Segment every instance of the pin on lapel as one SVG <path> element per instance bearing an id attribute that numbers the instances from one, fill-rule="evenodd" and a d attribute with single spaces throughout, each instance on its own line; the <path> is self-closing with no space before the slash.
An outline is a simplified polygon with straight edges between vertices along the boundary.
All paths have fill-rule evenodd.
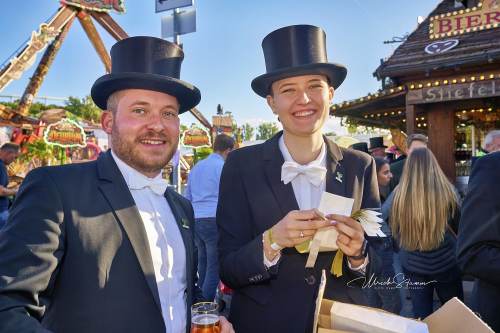
<path id="1" fill-rule="evenodd" d="M 342 180 L 343 174 L 337 171 L 336 173 L 336 177 L 335 178 L 338 182 L 342 183 Z"/>
<path id="2" fill-rule="evenodd" d="M 181 224 L 183 228 L 188 229 L 190 228 L 189 223 L 189 221 L 187 219 L 183 218 L 181 220 Z"/>

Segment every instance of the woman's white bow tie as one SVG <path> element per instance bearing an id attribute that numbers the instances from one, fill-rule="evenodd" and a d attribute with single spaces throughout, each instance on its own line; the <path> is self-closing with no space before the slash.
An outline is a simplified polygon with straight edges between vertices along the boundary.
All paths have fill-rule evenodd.
<path id="1" fill-rule="evenodd" d="M 159 195 L 163 196 L 165 192 L 168 187 L 168 183 L 165 179 L 161 178 L 150 179 L 142 178 L 135 178 L 129 182 L 129 188 L 131 189 L 138 190 L 146 188 L 150 188 L 153 192 Z"/>
<path id="2" fill-rule="evenodd" d="M 317 187 L 319 186 L 326 176 L 327 170 L 325 167 L 317 165 L 301 165 L 295 162 L 291 161 L 286 161 L 282 166 L 281 175 L 281 179 L 285 185 L 287 184 L 300 174 L 305 175 L 310 183 Z"/>

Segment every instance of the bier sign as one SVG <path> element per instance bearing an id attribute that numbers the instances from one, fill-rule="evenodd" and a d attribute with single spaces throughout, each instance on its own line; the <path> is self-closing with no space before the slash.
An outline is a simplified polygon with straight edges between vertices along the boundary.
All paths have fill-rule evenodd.
<path id="1" fill-rule="evenodd" d="M 477 81 L 468 83 L 456 84 L 422 88 L 422 89 L 409 90 L 407 94 L 407 104 L 419 104 L 432 103 L 470 99 L 500 96 L 500 79 L 493 79 L 495 80 L 481 81 Z"/>
<path id="2" fill-rule="evenodd" d="M 479 2 L 477 6 L 472 8 L 466 8 L 430 17 L 429 30 L 429 35 L 430 39 L 434 39 L 460 35 L 461 34 L 485 30 L 487 29 L 498 28 L 500 25 L 500 0 L 485 0 Z"/>
<path id="3" fill-rule="evenodd" d="M 49 125 L 45 131 L 44 136 L 44 140 L 47 144 L 59 146 L 64 148 L 71 147 L 79 147 L 83 148 L 87 146 L 86 140 L 86 136 L 83 128 L 75 122 L 69 119 L 65 118 L 55 123 Z"/>

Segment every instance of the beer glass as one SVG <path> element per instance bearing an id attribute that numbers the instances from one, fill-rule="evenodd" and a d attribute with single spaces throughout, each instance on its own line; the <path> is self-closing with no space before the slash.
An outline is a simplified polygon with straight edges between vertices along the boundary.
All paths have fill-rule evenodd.
<path id="1" fill-rule="evenodd" d="M 218 304 L 214 302 L 203 302 L 194 304 L 191 308 L 191 333 L 220 333 L 220 325 L 218 311 Z"/>

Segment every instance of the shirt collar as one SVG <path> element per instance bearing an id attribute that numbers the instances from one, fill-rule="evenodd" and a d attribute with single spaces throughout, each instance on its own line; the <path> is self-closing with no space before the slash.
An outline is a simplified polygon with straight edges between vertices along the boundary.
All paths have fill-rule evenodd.
<path id="1" fill-rule="evenodd" d="M 307 165 L 315 165 L 322 166 L 326 167 L 326 146 L 324 142 L 323 141 L 320 153 L 316 159 L 306 164 Z M 284 141 L 284 136 L 282 135 L 279 139 L 279 145 L 280 151 L 281 151 L 285 161 L 292 161 L 297 163 L 293 158 L 289 152 L 289 151 Z"/>
<path id="2" fill-rule="evenodd" d="M 152 178 L 146 176 L 127 164 L 123 161 L 115 154 L 113 150 L 111 150 L 111 154 L 117 165 L 124 178 L 127 185 L 128 186 L 129 186 L 132 179 L 142 178 L 151 180 L 152 179 L 156 179 L 161 178 L 161 172 L 156 176 Z"/>

